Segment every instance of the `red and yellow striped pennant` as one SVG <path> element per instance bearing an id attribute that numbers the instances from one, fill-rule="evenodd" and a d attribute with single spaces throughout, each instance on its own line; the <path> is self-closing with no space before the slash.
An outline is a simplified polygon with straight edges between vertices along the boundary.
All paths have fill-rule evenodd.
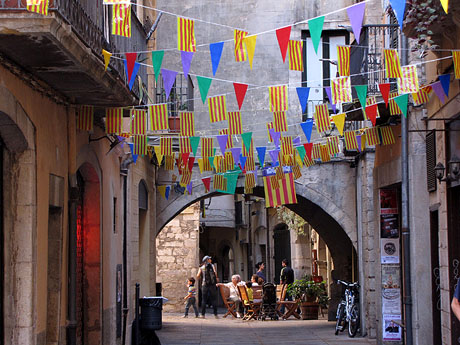
<path id="1" fill-rule="evenodd" d="M 116 134 L 118 135 L 122 133 L 122 126 L 123 108 L 106 108 L 106 133 L 111 134 Z"/>
<path id="2" fill-rule="evenodd" d="M 112 35 L 119 35 L 125 37 L 131 37 L 131 4 L 114 4 L 112 10 Z"/>
<path id="3" fill-rule="evenodd" d="M 211 123 L 223 121 L 227 120 L 226 100 L 226 96 L 224 95 L 220 95 L 222 96 L 217 96 L 209 98 L 208 99 L 208 106 L 210 117 L 210 121 Z"/>
<path id="4" fill-rule="evenodd" d="M 386 76 L 388 78 L 402 78 L 402 74 L 400 62 L 399 57 L 397 50 L 393 49 L 384 49 Z"/>
<path id="5" fill-rule="evenodd" d="M 303 158 L 303 163 L 304 163 L 306 167 L 310 167 L 314 165 L 315 163 L 313 159 L 314 159 L 313 156 L 311 160 L 308 156 L 309 155 L 305 155 L 304 160 Z"/>
<path id="6" fill-rule="evenodd" d="M 146 133 L 146 112 L 143 110 L 135 109 L 131 109 L 131 133 L 133 135 L 145 135 Z"/>
<path id="7" fill-rule="evenodd" d="M 226 151 L 225 154 L 223 164 L 223 169 L 225 172 L 234 169 L 234 161 L 232 153 L 230 151 Z"/>
<path id="8" fill-rule="evenodd" d="M 224 190 L 224 179 L 225 179 L 223 175 L 220 175 L 218 174 L 214 176 L 213 184 L 213 188 L 216 190 Z"/>
<path id="9" fill-rule="evenodd" d="M 27 9 L 28 11 L 44 15 L 48 15 L 49 1 L 50 0 L 27 0 L 26 5 L 27 3 Z"/>
<path id="10" fill-rule="evenodd" d="M 366 141 L 369 147 L 370 146 L 374 146 L 380 144 L 380 139 L 377 127 L 370 127 L 372 128 L 367 128 L 365 131 L 366 137 Z"/>
<path id="11" fill-rule="evenodd" d="M 294 177 L 292 173 L 286 173 L 284 179 L 279 182 L 279 187 L 275 188 L 272 186 L 270 177 L 263 177 L 265 194 L 266 207 L 276 207 L 287 204 L 292 204 L 297 203 L 296 191 L 295 188 Z"/>
<path id="12" fill-rule="evenodd" d="M 416 65 L 411 65 L 407 66 L 402 66 L 402 78 L 397 80 L 398 88 L 400 94 L 411 93 L 415 93 L 419 91 L 419 85 Z"/>
<path id="13" fill-rule="evenodd" d="M 190 183 L 192 175 L 192 171 L 191 171 L 188 169 L 183 169 L 180 181 L 180 185 L 183 187 L 187 186 Z"/>
<path id="14" fill-rule="evenodd" d="M 286 112 L 282 111 L 283 112 L 274 112 L 273 114 L 274 118 L 273 122 L 275 131 L 278 132 L 284 132 L 288 131 L 288 127 L 287 123 Z"/>
<path id="15" fill-rule="evenodd" d="M 278 180 L 282 180 L 284 177 L 283 167 L 281 166 L 277 166 L 275 169 L 276 175 L 275 175 Z"/>
<path id="16" fill-rule="evenodd" d="M 271 135 L 269 130 L 272 129 L 274 129 L 274 125 L 273 122 L 269 122 L 268 124 L 267 122 L 267 133 L 269 141 L 269 142 L 273 142 L 273 139 Z"/>
<path id="17" fill-rule="evenodd" d="M 270 182 L 273 189 L 278 190 L 280 186 L 279 183 L 279 179 L 277 175 L 273 175 L 275 176 L 270 176 Z"/>
<path id="18" fill-rule="evenodd" d="M 294 176 L 294 180 L 296 180 L 300 178 L 302 176 L 300 168 L 298 165 L 294 165 L 292 168 L 292 171 Z"/>
<path id="19" fill-rule="evenodd" d="M 88 131 L 92 131 L 93 127 L 94 117 L 94 107 L 92 106 L 80 106 L 78 110 L 77 123 L 77 128 L 80 130 Z"/>
<path id="20" fill-rule="evenodd" d="M 194 20 L 178 17 L 177 20 L 178 42 L 178 51 L 195 52 L 196 50 L 196 44 L 194 28 Z"/>
<path id="21" fill-rule="evenodd" d="M 356 132 L 354 131 L 346 131 L 345 133 L 344 131 L 345 144 L 346 150 L 350 151 L 352 150 L 356 150 L 358 149 L 358 145 L 356 137 Z"/>
<path id="22" fill-rule="evenodd" d="M 253 173 L 247 173 L 245 176 L 245 182 L 244 189 L 245 187 L 245 192 L 251 190 L 255 187 L 255 174 Z"/>
<path id="23" fill-rule="evenodd" d="M 320 134 L 331 129 L 331 124 L 329 116 L 329 112 L 327 104 L 323 104 L 319 105 L 315 105 L 315 122 L 317 129 L 318 133 Z"/>
<path id="24" fill-rule="evenodd" d="M 201 165 L 202 164 L 202 171 L 212 171 L 213 169 L 210 162 L 208 158 L 200 158 L 198 161 L 199 166 L 201 167 L 200 163 Z M 202 162 L 201 164 L 200 161 Z"/>
<path id="25" fill-rule="evenodd" d="M 148 151 L 147 150 L 147 136 L 145 135 L 135 135 L 132 137 L 133 143 L 133 154 L 138 155 L 147 155 Z"/>
<path id="26" fill-rule="evenodd" d="M 190 139 L 189 137 L 180 137 L 179 140 L 179 150 L 181 154 L 185 153 L 189 153 L 192 152 L 191 146 Z"/>
<path id="27" fill-rule="evenodd" d="M 350 47 L 348 46 L 337 46 L 338 69 L 339 75 L 343 77 L 346 76 L 350 76 Z"/>
<path id="28" fill-rule="evenodd" d="M 202 139 L 201 137 L 202 152 L 202 156 L 205 157 L 210 157 L 214 156 L 213 143 L 213 138 L 203 137 Z"/>
<path id="29" fill-rule="evenodd" d="M 228 116 L 229 134 L 232 135 L 242 134 L 242 128 L 241 113 L 238 111 L 234 112 L 228 112 Z"/>
<path id="30" fill-rule="evenodd" d="M 371 106 L 369 105 L 377 104 L 377 101 L 376 96 L 369 96 L 371 97 L 367 97 L 366 102 L 366 106 Z M 365 109 L 361 109 L 363 110 L 364 119 L 367 120 L 368 120 L 367 113 L 366 115 Z M 377 118 L 380 118 L 380 114 L 377 106 Z"/>
<path id="31" fill-rule="evenodd" d="M 284 155 L 282 160 L 283 166 L 291 166 L 291 167 L 295 165 L 294 155 Z"/>
<path id="32" fill-rule="evenodd" d="M 289 58 L 289 68 L 290 70 L 299 71 L 303 71 L 302 55 L 303 49 L 303 41 L 291 40 L 290 39 L 288 44 Z"/>
<path id="33" fill-rule="evenodd" d="M 317 144 L 313 144 L 312 153 L 312 159 L 320 159 L 321 157 L 321 144 L 315 143 Z"/>
<path id="34" fill-rule="evenodd" d="M 392 126 L 382 126 L 384 127 L 380 127 L 380 132 L 382 139 L 382 144 L 385 145 L 390 145 L 395 143 L 395 139 L 393 131 L 391 127 Z"/>
<path id="35" fill-rule="evenodd" d="M 352 95 L 350 77 L 341 77 L 331 80 L 332 100 L 334 104 L 343 103 L 347 103 L 352 102 Z"/>
<path id="36" fill-rule="evenodd" d="M 165 156 L 165 167 L 164 165 L 165 170 L 171 171 L 174 170 L 175 156 L 167 155 L 169 156 Z"/>
<path id="37" fill-rule="evenodd" d="M 163 130 L 167 130 L 169 129 L 168 118 L 168 113 L 167 104 L 155 104 L 157 105 L 152 105 L 148 107 L 148 112 L 150 117 L 151 125 L 151 130 L 154 131 Z"/>
<path id="38" fill-rule="evenodd" d="M 326 145 L 321 145 L 320 150 L 320 158 L 322 162 L 329 162 L 331 159 L 329 152 L 328 146 Z"/>
<path id="39" fill-rule="evenodd" d="M 293 140 L 291 136 L 288 136 L 286 137 L 281 138 L 281 151 L 282 155 L 294 155 Z"/>
<path id="40" fill-rule="evenodd" d="M 103 0 L 103 4 L 107 5 L 120 4 L 129 4 L 130 2 L 130 0 Z"/>
<path id="41" fill-rule="evenodd" d="M 460 51 L 452 51 L 453 62 L 454 64 L 455 79 L 460 79 Z"/>
<path id="42" fill-rule="evenodd" d="M 327 137 L 327 146 L 329 150 L 330 155 L 333 156 L 339 153 L 340 152 L 339 145 L 339 140 L 338 136 Z"/>
<path id="43" fill-rule="evenodd" d="M 234 44 L 235 42 L 234 49 L 235 61 L 238 62 L 246 61 L 247 59 L 247 54 L 243 40 L 248 34 L 249 33 L 244 31 L 238 30 L 234 30 Z"/>
<path id="44" fill-rule="evenodd" d="M 149 157 L 149 159 L 153 159 L 154 154 L 153 150 L 154 152 L 154 150 L 153 146 L 149 146 L 148 144 L 147 148 L 147 152 Z"/>
<path id="45" fill-rule="evenodd" d="M 427 87 L 421 87 L 417 93 L 412 93 L 412 96 L 414 103 L 415 106 L 421 105 L 429 101 L 429 93 Z"/>
<path id="46" fill-rule="evenodd" d="M 251 137 L 251 141 L 249 151 L 246 147 L 243 141 L 242 145 L 242 155 L 245 157 L 254 157 L 254 141 Z"/>
<path id="47" fill-rule="evenodd" d="M 398 92 L 390 92 L 389 97 L 389 101 L 390 115 L 398 115 L 402 114 L 402 112 L 401 110 L 394 100 L 394 98 L 398 96 Z"/>
<path id="48" fill-rule="evenodd" d="M 245 170 L 248 171 L 254 171 L 256 169 L 255 166 L 255 161 L 254 156 L 250 157 L 247 157 L 246 163 L 245 166 Z"/>
<path id="49" fill-rule="evenodd" d="M 279 86 L 273 86 L 269 87 L 270 109 L 271 112 L 280 112 L 287 111 L 288 109 L 288 90 L 287 85 L 283 85 Z"/>
<path id="50" fill-rule="evenodd" d="M 233 142 L 232 137 L 233 136 L 229 135 L 229 131 L 227 128 L 219 131 L 219 135 L 228 135 L 228 137 L 226 147 L 227 150 L 233 148 Z"/>
<path id="51" fill-rule="evenodd" d="M 214 166 L 217 173 L 224 173 L 224 157 L 221 155 L 216 155 L 214 158 Z"/>
<path id="52" fill-rule="evenodd" d="M 186 136 L 190 137 L 191 136 L 195 136 L 194 112 L 181 112 L 180 115 L 180 135 L 182 136 Z"/>
<path id="53" fill-rule="evenodd" d="M 173 141 L 173 138 L 162 137 L 161 139 L 160 137 L 160 151 L 163 156 L 169 155 L 173 155 L 173 149 L 172 145 Z"/>

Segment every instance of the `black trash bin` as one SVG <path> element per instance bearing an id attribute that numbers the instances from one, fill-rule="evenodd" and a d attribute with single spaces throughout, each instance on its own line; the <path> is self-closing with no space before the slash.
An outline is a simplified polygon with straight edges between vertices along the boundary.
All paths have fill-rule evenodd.
<path id="1" fill-rule="evenodd" d="M 145 297 L 139 299 L 140 310 L 140 328 L 144 330 L 158 330 L 162 328 L 162 311 L 163 297 Z"/>

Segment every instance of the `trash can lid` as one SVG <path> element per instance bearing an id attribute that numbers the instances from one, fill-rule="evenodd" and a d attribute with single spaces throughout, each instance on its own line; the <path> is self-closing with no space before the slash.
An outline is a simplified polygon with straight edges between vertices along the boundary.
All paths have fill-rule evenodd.
<path id="1" fill-rule="evenodd" d="M 170 300 L 168 300 L 168 299 L 162 296 L 145 296 L 142 298 L 139 299 L 145 299 L 149 300 L 149 299 L 153 300 L 158 299 L 162 299 L 164 303 Z"/>

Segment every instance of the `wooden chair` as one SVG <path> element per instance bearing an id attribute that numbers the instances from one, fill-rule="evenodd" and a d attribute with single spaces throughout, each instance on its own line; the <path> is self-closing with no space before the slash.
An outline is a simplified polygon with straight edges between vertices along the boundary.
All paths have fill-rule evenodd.
<path id="1" fill-rule="evenodd" d="M 279 316 L 280 316 L 284 319 L 288 319 L 290 316 L 294 316 L 295 318 L 299 319 L 301 318 L 299 314 L 298 314 L 296 310 L 298 306 L 299 300 L 291 301 L 287 301 L 285 300 L 287 292 L 287 288 L 288 286 L 287 284 L 283 284 L 281 290 L 280 296 L 280 300 L 277 303 L 277 309 L 276 309 Z M 284 306 L 285 310 L 284 315 L 281 311 L 281 307 Z"/>
<path id="2" fill-rule="evenodd" d="M 242 320 L 247 320 L 256 319 L 257 316 L 260 310 L 261 302 L 255 303 L 250 301 L 248 295 L 246 286 L 242 285 L 237 286 L 241 301 L 243 302 L 243 304 L 247 309 L 244 316 Z"/>
<path id="3" fill-rule="evenodd" d="M 252 286 L 253 292 L 253 297 L 254 301 L 258 301 L 256 303 L 260 301 L 261 303 L 262 301 L 262 297 L 263 291 L 262 286 Z"/>
<path id="4" fill-rule="evenodd" d="M 222 299 L 227 309 L 227 313 L 223 316 L 224 318 L 228 316 L 228 315 L 232 315 L 235 318 L 237 318 L 236 309 L 235 311 L 236 306 L 235 301 L 229 300 L 230 292 L 229 288 L 224 285 L 219 285 L 219 288 Z"/>

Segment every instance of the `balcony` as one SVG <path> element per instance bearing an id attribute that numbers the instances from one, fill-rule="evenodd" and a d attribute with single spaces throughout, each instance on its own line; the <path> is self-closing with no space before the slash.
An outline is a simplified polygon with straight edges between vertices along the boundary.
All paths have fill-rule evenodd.
<path id="1" fill-rule="evenodd" d="M 139 80 L 130 92 L 127 86 L 123 60 L 112 59 L 108 71 L 104 71 L 104 63 L 102 55 L 102 48 L 113 53 L 121 52 L 147 50 L 146 32 L 134 13 L 132 13 L 132 38 L 126 38 L 111 35 L 111 8 L 104 8 L 101 1 L 95 1 L 81 2 L 74 0 L 50 0 L 48 17 L 26 11 L 26 0 L 0 0 L 0 61 L 11 70 L 15 70 L 16 74 L 27 75 L 41 83 L 45 83 L 66 102 L 74 104 L 88 104 L 98 106 L 125 106 L 139 103 Z M 143 83 L 147 84 L 147 75 L 146 66 L 141 66 L 139 73 Z M 148 101 L 143 99 L 144 104 Z"/>

